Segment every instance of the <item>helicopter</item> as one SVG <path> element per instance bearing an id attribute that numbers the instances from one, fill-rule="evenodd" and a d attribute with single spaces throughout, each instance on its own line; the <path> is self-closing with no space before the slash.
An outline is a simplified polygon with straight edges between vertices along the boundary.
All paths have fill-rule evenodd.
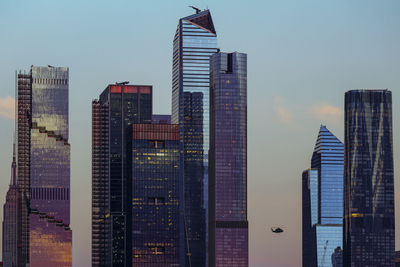
<path id="1" fill-rule="evenodd" d="M 274 233 L 280 234 L 278 233 L 283 233 L 284 231 L 282 228 L 278 227 L 271 227 L 271 231 Z"/>

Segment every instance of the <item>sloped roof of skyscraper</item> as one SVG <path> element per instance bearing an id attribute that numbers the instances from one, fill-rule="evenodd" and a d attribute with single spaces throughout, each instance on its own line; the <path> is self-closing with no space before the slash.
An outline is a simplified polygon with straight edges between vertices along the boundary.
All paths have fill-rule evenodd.
<path id="1" fill-rule="evenodd" d="M 211 14 L 209 10 L 204 10 L 204 11 L 182 18 L 182 20 L 185 20 L 204 28 L 212 33 L 216 34 L 215 28 L 212 19 Z"/>

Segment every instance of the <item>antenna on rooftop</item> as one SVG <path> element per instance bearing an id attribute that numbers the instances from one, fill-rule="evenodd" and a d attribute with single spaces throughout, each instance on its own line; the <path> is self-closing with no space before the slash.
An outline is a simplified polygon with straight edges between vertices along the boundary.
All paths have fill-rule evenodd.
<path id="1" fill-rule="evenodd" d="M 129 84 L 129 81 L 126 81 L 122 82 L 116 82 L 116 85 L 125 85 Z"/>
<path id="2" fill-rule="evenodd" d="M 200 9 L 193 6 L 189 6 L 189 7 L 194 9 L 196 12 L 196 14 L 200 13 L 202 11 Z"/>

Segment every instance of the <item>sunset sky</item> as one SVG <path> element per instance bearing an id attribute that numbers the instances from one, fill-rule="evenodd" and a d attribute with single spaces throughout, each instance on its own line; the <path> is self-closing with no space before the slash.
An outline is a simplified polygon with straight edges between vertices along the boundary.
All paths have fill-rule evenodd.
<path id="1" fill-rule="evenodd" d="M 128 80 L 133 84 L 153 84 L 153 113 L 171 114 L 172 41 L 179 18 L 194 13 L 188 6 L 193 5 L 201 9 L 209 8 L 217 31 L 219 48 L 225 52 L 243 52 L 248 54 L 248 199 L 250 243 L 250 266 L 296 267 L 301 265 L 301 172 L 310 167 L 310 161 L 320 124 L 323 124 L 343 141 L 343 111 L 345 91 L 358 88 L 387 88 L 393 91 L 393 108 L 395 168 L 396 208 L 400 209 L 400 68 L 400 0 L 369 0 L 303 1 L 231 0 L 205 1 L 136 1 L 128 0 L 108 1 L 0 0 L 0 219 L 10 178 L 14 108 L 15 69 L 29 70 L 31 65 L 42 66 L 52 65 L 70 67 L 70 90 L 71 196 L 71 210 L 73 237 L 73 263 L 75 267 L 90 266 L 91 171 L 91 101 L 99 95 L 109 83 Z M 285 230 L 284 234 L 274 235 L 269 228 L 273 226 L 282 226 Z M 396 227 L 400 230 L 400 212 L 396 211 Z M 400 234 L 397 230 L 396 247 L 400 249 Z"/>

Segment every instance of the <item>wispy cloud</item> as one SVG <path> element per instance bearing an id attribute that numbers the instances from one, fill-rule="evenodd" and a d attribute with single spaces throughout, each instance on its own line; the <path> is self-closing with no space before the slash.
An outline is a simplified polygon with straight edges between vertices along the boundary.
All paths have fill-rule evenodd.
<path id="1" fill-rule="evenodd" d="M 328 104 L 317 104 L 312 106 L 307 110 L 310 115 L 315 118 L 319 120 L 328 122 L 333 123 L 339 123 L 342 121 L 343 115 L 343 111 L 341 108 Z"/>
<path id="2" fill-rule="evenodd" d="M 291 109 L 286 106 L 283 99 L 279 96 L 275 96 L 274 99 L 274 108 L 275 112 L 278 117 L 279 121 L 284 124 L 291 127 L 297 127 L 297 124 L 295 120 L 294 119 Z"/>
<path id="3" fill-rule="evenodd" d="M 10 96 L 9 96 L 5 98 L 0 97 L 0 116 L 1 116 L 8 119 L 14 119 L 14 110 L 15 99 Z"/>

